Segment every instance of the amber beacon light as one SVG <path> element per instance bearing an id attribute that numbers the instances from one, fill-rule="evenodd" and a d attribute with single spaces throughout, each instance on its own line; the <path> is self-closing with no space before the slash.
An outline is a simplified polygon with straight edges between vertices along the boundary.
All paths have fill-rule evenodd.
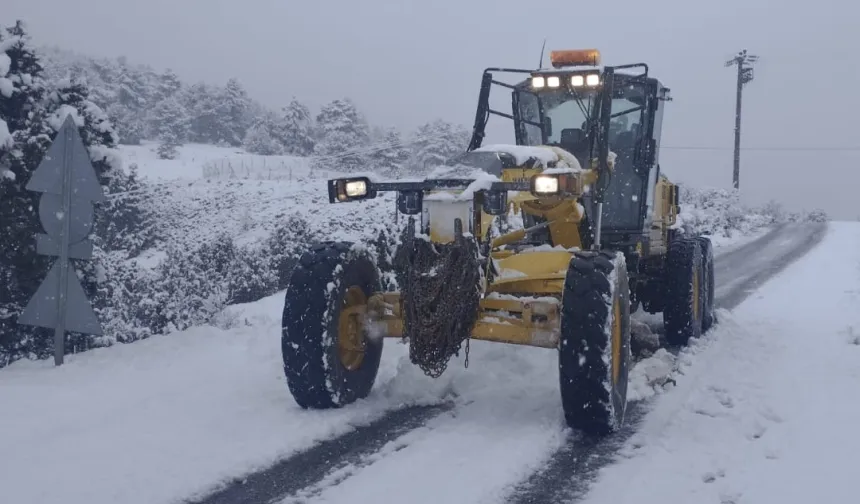
<path id="1" fill-rule="evenodd" d="M 584 49 L 580 50 L 559 50 L 551 51 L 550 56 L 551 63 L 554 68 L 559 68 L 571 66 L 582 66 L 587 65 L 598 66 L 600 63 L 600 52 L 596 49 Z"/>

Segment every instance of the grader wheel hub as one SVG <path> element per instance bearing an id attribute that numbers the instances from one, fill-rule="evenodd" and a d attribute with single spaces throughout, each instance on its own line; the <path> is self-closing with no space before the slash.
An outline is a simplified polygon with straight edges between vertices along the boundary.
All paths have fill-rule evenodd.
<path id="1" fill-rule="evenodd" d="M 358 369 L 364 360 L 366 348 L 366 329 L 364 319 L 367 307 L 367 299 L 361 288 L 357 286 L 350 286 L 343 295 L 341 310 L 338 321 L 338 333 L 337 342 L 339 359 L 344 367 L 351 371 Z"/>

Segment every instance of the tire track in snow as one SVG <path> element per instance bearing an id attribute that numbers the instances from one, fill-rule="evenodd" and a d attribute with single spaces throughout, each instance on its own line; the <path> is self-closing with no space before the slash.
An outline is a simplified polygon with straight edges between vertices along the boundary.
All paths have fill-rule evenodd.
<path id="1" fill-rule="evenodd" d="M 635 432 L 649 410 L 651 399 L 629 404 L 625 425 L 622 429 L 602 440 L 589 439 L 577 433 L 569 434 L 565 445 L 555 452 L 544 467 L 530 476 L 513 490 L 506 502 L 513 504 L 529 504 L 576 501 L 585 495 L 600 468 L 611 463 L 620 450 Z M 719 282 L 715 289 L 715 308 L 733 309 L 745 300 L 759 286 L 777 274 L 819 244 L 826 233 L 827 227 L 824 223 L 782 225 L 754 241 L 715 257 L 715 279 Z"/>
<path id="2" fill-rule="evenodd" d="M 452 409 L 452 404 L 427 406 L 411 406 L 390 412 L 383 417 L 367 425 L 358 427 L 346 434 L 319 443 L 309 449 L 289 457 L 264 470 L 234 479 L 213 492 L 198 499 L 186 500 L 186 504 L 260 504 L 272 502 L 316 484 L 331 476 L 332 470 L 353 465 L 362 466 L 362 460 L 383 448 L 387 443 L 425 424 L 429 419 Z"/>
<path id="3" fill-rule="evenodd" d="M 264 470 L 233 480 L 207 496 L 186 502 L 190 504 L 233 504 L 278 502 L 289 496 L 314 498 L 328 488 L 336 487 L 379 459 L 395 456 L 406 447 L 398 438 L 425 426 L 430 420 L 455 407 L 451 404 L 437 406 L 413 406 L 394 411 L 368 425 L 360 427 L 344 435 L 324 441 L 307 450 L 289 457 Z M 621 431 L 601 441 L 586 438 L 576 433 L 568 434 L 561 447 L 552 454 L 546 464 L 517 487 L 506 502 L 526 503 L 551 502 L 583 495 L 599 468 L 610 463 L 647 413 L 647 401 L 629 404 L 627 422 Z M 782 226 L 754 241 L 715 257 L 715 277 L 731 279 L 717 285 L 717 303 L 719 307 L 731 309 L 747 297 L 754 288 L 812 248 L 822 237 L 827 226 Z"/>

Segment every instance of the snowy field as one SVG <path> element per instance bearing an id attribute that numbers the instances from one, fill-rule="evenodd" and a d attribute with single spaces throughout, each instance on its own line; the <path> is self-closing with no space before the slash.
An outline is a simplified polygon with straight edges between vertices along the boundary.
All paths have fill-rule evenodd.
<path id="1" fill-rule="evenodd" d="M 431 380 L 409 363 L 405 347 L 396 340 L 387 340 L 380 375 L 370 398 L 340 410 L 321 412 L 300 410 L 285 386 L 279 347 L 282 294 L 252 304 L 229 307 L 221 320 L 229 330 L 206 326 L 68 357 L 66 365 L 55 370 L 50 362 L 18 362 L 0 371 L 0 401 L 5 407 L 0 420 L 0 443 L 9 457 L 0 458 L 0 484 L 8 501 L 38 504 L 78 502 L 144 504 L 167 503 L 205 490 L 225 478 L 266 466 L 278 459 L 382 416 L 388 410 L 408 404 L 430 404 L 453 399 L 459 406 L 454 413 L 436 418 L 424 427 L 408 434 L 409 452 L 426 454 L 420 460 L 443 467 L 447 484 L 440 488 L 435 477 L 425 481 L 425 494 L 440 498 L 450 489 L 452 502 L 477 502 L 468 498 L 496 494 L 500 498 L 506 486 L 530 473 L 562 439 L 555 353 L 544 350 L 473 342 L 469 370 L 456 358 L 441 379 Z M 321 502 L 338 502 L 349 489 L 385 474 L 392 478 L 411 468 L 383 459 L 358 477 L 319 495 Z M 477 461 L 493 468 L 478 486 L 469 470 Z M 459 446 L 470 467 L 461 466 L 450 447 Z M 52 483 L 46 486 L 41 478 L 50 473 Z M 499 432 L 512 434 L 499 443 Z M 857 262 L 842 271 L 857 271 Z"/>
<path id="2" fill-rule="evenodd" d="M 140 146 L 120 146 L 125 165 L 137 164 L 141 175 L 152 181 L 215 179 L 243 178 L 269 180 L 290 180 L 291 176 L 296 177 L 307 176 L 309 171 L 308 158 L 289 156 L 266 156 L 250 154 L 240 148 L 221 147 L 205 144 L 187 144 L 177 148 L 178 156 L 171 160 L 159 159 L 156 152 L 159 144 L 155 142 L 143 141 Z"/>

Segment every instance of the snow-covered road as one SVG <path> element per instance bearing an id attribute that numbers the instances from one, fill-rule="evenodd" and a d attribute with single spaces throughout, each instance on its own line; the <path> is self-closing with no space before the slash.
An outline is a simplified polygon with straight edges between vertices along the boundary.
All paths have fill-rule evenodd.
<path id="1" fill-rule="evenodd" d="M 620 463 L 603 468 L 586 501 L 595 503 L 682 504 L 695 502 L 732 504 L 763 503 L 850 502 L 857 498 L 857 455 L 860 451 L 860 405 L 856 399 L 860 383 L 860 228 L 856 223 L 832 223 L 823 243 L 781 275 L 766 284 L 732 313 L 723 315 L 719 326 L 688 354 L 677 388 L 659 399 L 634 436 Z"/>
<path id="2" fill-rule="evenodd" d="M 5 500 L 38 504 L 168 503 L 210 490 L 220 480 L 226 480 L 228 490 L 208 502 L 263 502 L 264 498 L 283 497 L 285 502 L 503 502 L 517 484 L 551 462 L 571 441 L 560 417 L 555 353 L 544 350 L 473 342 L 468 370 L 456 358 L 441 379 L 431 380 L 410 364 L 403 345 L 388 341 L 377 386 L 370 398 L 337 411 L 301 411 L 290 398 L 281 373 L 278 326 L 282 300 L 280 295 L 230 311 L 235 317 L 232 329 L 202 328 L 73 356 L 58 370 L 46 362 L 20 362 L 0 371 L 0 484 Z M 755 273 L 770 264 L 783 265 L 814 242 L 815 233 L 804 228 L 785 228 L 754 243 L 717 256 L 721 297 L 744 296 L 765 278 Z M 754 299 L 742 304 L 735 314 L 723 313 L 721 323 L 682 362 L 704 359 L 724 336 L 737 339 L 754 325 L 740 329 L 743 312 L 752 320 L 760 309 L 747 308 L 762 300 Z M 815 270 L 809 260 L 857 237 L 857 226 L 834 224 L 824 243 L 778 279 L 783 283 L 794 271 Z M 678 377 L 678 388 L 657 397 L 655 412 L 644 417 L 647 427 L 673 397 L 682 396 L 690 378 L 701 372 L 697 364 Z M 830 297 L 840 295 L 829 287 L 832 277 L 823 275 L 792 293 L 796 304 L 822 293 Z M 812 317 L 803 324 L 791 323 L 796 331 L 831 313 L 817 315 L 779 305 L 769 307 L 776 317 Z M 840 281 L 857 283 L 860 258 L 851 264 L 825 261 L 825 268 L 841 269 Z M 282 459 L 269 479 L 250 477 L 246 484 L 232 483 L 228 478 L 270 466 Z M 855 311 L 841 311 L 832 323 L 848 326 Z M 732 352 L 721 371 L 746 384 L 733 370 Z M 684 448 L 664 441 L 663 435 L 651 450 Z M 772 342 L 786 356 L 795 351 L 778 338 Z M 409 409 L 409 405 L 442 404 L 436 409 Z M 843 359 L 853 351 L 846 333 Z M 707 382 L 726 389 L 719 380 L 706 373 Z M 389 413 L 393 410 L 406 411 L 398 421 Z M 852 329 L 860 334 L 860 321 L 854 319 Z M 757 398 L 771 393 L 764 387 Z"/>

